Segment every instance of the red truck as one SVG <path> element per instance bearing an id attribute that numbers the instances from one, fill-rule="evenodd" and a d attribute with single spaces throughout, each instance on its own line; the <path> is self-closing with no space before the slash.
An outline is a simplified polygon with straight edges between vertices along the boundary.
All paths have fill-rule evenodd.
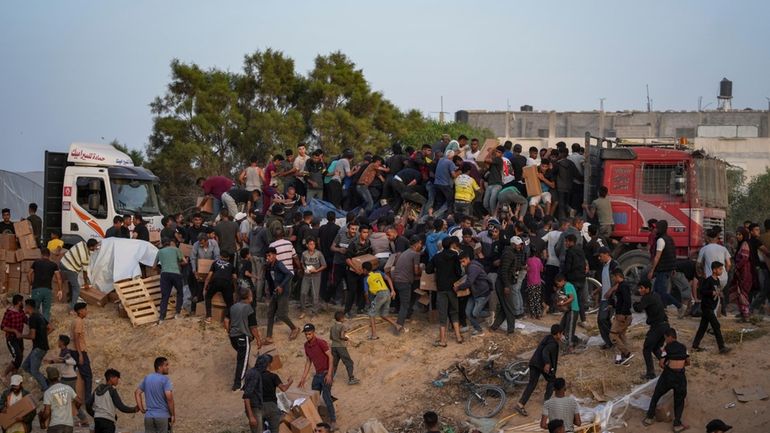
<path id="1" fill-rule="evenodd" d="M 585 188 L 584 199 L 588 204 L 595 198 L 600 185 L 606 186 L 612 206 L 614 225 L 613 235 L 613 253 L 630 281 L 637 282 L 644 268 L 649 266 L 650 259 L 648 241 L 650 231 L 647 224 L 648 219 L 667 220 L 669 225 L 669 234 L 676 244 L 677 256 L 681 258 L 691 257 L 704 245 L 704 231 L 714 226 L 724 227 L 728 202 L 727 163 L 708 156 L 703 151 L 695 151 L 677 143 L 665 144 L 632 144 L 624 140 L 594 137 L 587 133 L 585 143 L 588 162 L 584 169 L 585 183 L 591 188 Z"/>

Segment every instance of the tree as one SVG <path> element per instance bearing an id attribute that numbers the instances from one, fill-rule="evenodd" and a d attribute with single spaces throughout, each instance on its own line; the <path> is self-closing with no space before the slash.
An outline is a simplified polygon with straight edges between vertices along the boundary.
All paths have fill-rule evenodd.
<path id="1" fill-rule="evenodd" d="M 439 140 L 442 134 L 448 134 L 455 139 L 460 135 L 466 135 L 468 139 L 477 138 L 482 146 L 487 138 L 493 138 L 494 134 L 487 129 L 477 128 L 465 123 L 452 122 L 448 123 L 441 123 L 435 120 L 425 120 L 422 116 L 416 117 L 419 113 L 410 113 L 411 120 L 409 123 L 408 131 L 401 141 L 403 147 L 411 146 L 418 150 L 423 144 L 432 144 Z"/>
<path id="2" fill-rule="evenodd" d="M 740 178 L 736 179 L 737 174 L 732 174 L 728 170 L 728 180 L 731 185 L 730 191 L 727 221 L 727 230 L 732 230 L 739 226 L 746 220 L 750 220 L 761 225 L 766 218 L 770 217 L 770 194 L 766 193 L 770 190 L 770 168 L 762 174 L 755 176 L 751 179 L 747 185 L 736 181 L 744 179 L 741 171 Z"/>

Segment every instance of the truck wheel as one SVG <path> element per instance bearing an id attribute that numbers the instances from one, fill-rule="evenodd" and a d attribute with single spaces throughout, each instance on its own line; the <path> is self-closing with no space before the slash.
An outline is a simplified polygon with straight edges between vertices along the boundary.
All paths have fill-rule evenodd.
<path id="1" fill-rule="evenodd" d="M 624 253 L 617 258 L 619 265 L 623 271 L 625 276 L 625 280 L 630 284 L 635 293 L 639 282 L 645 278 L 650 265 L 650 256 L 646 251 L 635 249 Z"/>

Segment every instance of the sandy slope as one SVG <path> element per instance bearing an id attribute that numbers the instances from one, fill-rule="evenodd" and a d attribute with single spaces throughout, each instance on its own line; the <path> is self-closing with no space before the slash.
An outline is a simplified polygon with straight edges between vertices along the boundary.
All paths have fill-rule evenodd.
<path id="1" fill-rule="evenodd" d="M 483 338 L 467 338 L 463 345 L 450 342 L 448 348 L 433 348 L 430 343 L 436 338 L 437 327 L 420 320 L 409 325 L 412 331 L 402 336 L 395 336 L 384 325 L 380 325 L 380 341 L 366 341 L 367 329 L 352 334 L 361 344 L 350 349 L 361 384 L 348 387 L 346 374 L 342 368 L 332 391 L 337 398 L 338 424 L 344 431 L 358 426 L 369 418 L 378 418 L 392 430 L 417 431 L 419 418 L 424 410 L 438 410 L 443 418 L 460 425 L 466 420 L 461 408 L 464 398 L 454 381 L 438 389 L 430 384 L 440 372 L 459 360 L 501 354 L 500 363 L 532 349 L 541 336 L 517 334 L 513 337 L 489 333 Z M 133 401 L 133 391 L 144 375 L 151 371 L 154 356 L 167 356 L 171 361 L 171 378 L 174 383 L 178 417 L 176 432 L 238 432 L 247 430 L 240 393 L 230 392 L 235 354 L 220 326 L 205 326 L 196 319 L 172 320 L 159 327 L 132 328 L 127 320 L 118 318 L 113 306 L 102 309 L 92 306 L 89 320 L 89 344 L 94 371 L 98 378 L 108 366 L 122 371 L 121 393 L 125 400 Z M 688 373 L 689 391 L 685 420 L 698 432 L 710 418 L 721 417 L 742 431 L 761 431 L 770 418 L 769 402 L 738 403 L 735 408 L 725 410 L 724 405 L 734 400 L 731 386 L 759 384 L 770 390 L 770 362 L 767 349 L 768 337 L 738 345 L 729 357 L 708 352 L 695 354 Z M 587 398 L 590 389 L 612 396 L 621 394 L 642 380 L 637 378 L 644 368 L 640 353 L 628 368 L 612 366 L 612 354 L 593 347 L 582 354 L 563 357 L 560 372 L 571 384 L 572 393 Z M 276 326 L 276 352 L 281 354 L 285 364 L 278 374 L 285 380 L 292 376 L 298 382 L 304 363 L 302 338 L 288 342 L 288 328 L 280 324 Z M 670 425 L 658 424 L 645 430 L 641 424 L 641 411 L 629 410 L 627 418 L 630 432 L 642 431 L 659 432 L 670 431 Z M 57 328 L 52 337 L 68 330 L 70 318 L 64 312 L 64 305 L 55 305 L 53 325 Z M 142 431 L 141 415 L 121 415 L 118 424 L 123 431 Z M 697 326 L 696 318 L 674 322 L 688 342 Z M 542 389 L 538 389 L 528 407 L 531 420 L 535 420 L 542 402 Z M 315 320 L 320 335 L 326 338 L 331 321 L 330 314 Z M 509 394 L 509 403 L 500 415 L 507 415 L 520 392 L 518 388 Z M 723 328 L 741 328 L 731 319 L 723 319 Z M 632 345 L 638 352 L 642 341 L 632 337 Z M 7 350 L 0 352 L 0 363 L 8 362 Z M 704 346 L 714 348 L 713 337 L 707 336 Z M 367 320 L 357 319 L 352 322 L 353 327 L 365 324 Z M 549 325 L 559 318 L 552 316 L 540 324 Z M 640 326 L 632 332 L 640 336 L 645 330 Z M 27 377 L 28 388 L 35 388 L 32 379 Z M 514 418 L 509 425 L 527 422 Z"/>

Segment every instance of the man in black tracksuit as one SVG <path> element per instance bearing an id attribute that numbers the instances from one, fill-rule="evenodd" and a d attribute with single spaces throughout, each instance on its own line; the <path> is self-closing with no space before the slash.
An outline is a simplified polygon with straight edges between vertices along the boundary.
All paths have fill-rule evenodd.
<path id="1" fill-rule="evenodd" d="M 686 429 L 681 420 L 687 391 L 687 382 L 685 372 L 685 367 L 690 365 L 689 356 L 685 345 L 677 341 L 676 329 L 670 328 L 665 331 L 665 353 L 659 364 L 663 370 L 657 382 L 646 416 L 643 421 L 644 425 L 648 426 L 655 422 L 655 412 L 659 399 L 671 389 L 674 394 L 674 410 L 673 431 L 678 433 Z"/>
<path id="2" fill-rule="evenodd" d="M 653 353 L 656 358 L 660 359 L 660 349 L 664 341 L 664 333 L 670 328 L 664 306 L 658 294 L 651 291 L 651 284 L 648 280 L 644 280 L 639 283 L 639 291 L 642 296 L 641 300 L 632 306 L 636 312 L 645 312 L 647 317 L 646 322 L 650 327 L 646 335 L 643 347 L 643 354 L 646 366 L 646 374 L 642 377 L 648 380 L 655 378 L 655 370 L 652 358 Z"/>
<path id="3" fill-rule="evenodd" d="M 528 416 L 524 407 L 535 389 L 541 375 L 547 380 L 546 390 L 544 400 L 548 400 L 551 396 L 553 391 L 553 384 L 556 374 L 560 342 L 563 338 L 563 328 L 558 324 L 551 325 L 551 333 L 541 341 L 538 346 L 529 362 L 530 376 L 528 384 L 521 397 L 514 408 L 517 412 L 523 416 Z"/>
<path id="4" fill-rule="evenodd" d="M 711 265 L 712 275 L 707 278 L 705 278 L 699 289 L 699 296 L 701 300 L 702 313 L 699 327 L 695 336 L 692 347 L 696 351 L 702 351 L 700 345 L 701 341 L 705 334 L 709 325 L 711 325 L 719 349 L 719 353 L 724 354 L 728 353 L 731 349 L 726 346 L 721 332 L 721 328 L 715 312 L 718 305 L 721 292 L 720 281 L 720 277 L 724 271 L 724 264 L 718 261 L 714 261 Z"/>

